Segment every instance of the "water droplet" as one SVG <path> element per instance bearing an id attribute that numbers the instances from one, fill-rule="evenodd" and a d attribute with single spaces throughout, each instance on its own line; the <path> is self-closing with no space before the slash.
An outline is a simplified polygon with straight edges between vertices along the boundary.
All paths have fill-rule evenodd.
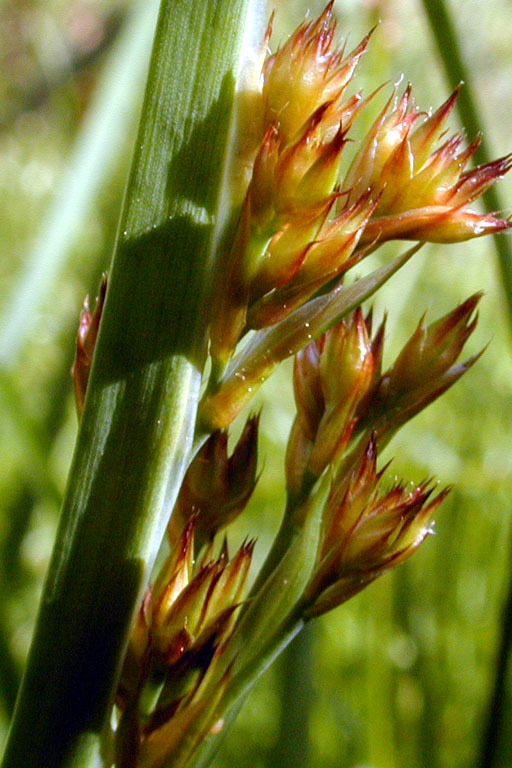
<path id="1" fill-rule="evenodd" d="M 252 387 L 248 387 L 248 392 L 252 392 Z"/>

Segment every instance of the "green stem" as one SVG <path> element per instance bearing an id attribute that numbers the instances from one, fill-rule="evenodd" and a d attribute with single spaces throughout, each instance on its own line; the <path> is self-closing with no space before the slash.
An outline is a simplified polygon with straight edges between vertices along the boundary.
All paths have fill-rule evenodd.
<path id="1" fill-rule="evenodd" d="M 505 602 L 501 610 L 498 635 L 496 657 L 494 665 L 486 716 L 481 741 L 480 752 L 477 765 L 483 768 L 491 768 L 498 765 L 501 744 L 505 730 L 505 719 L 507 708 L 507 682 L 509 677 L 508 672 L 510 665 L 510 656 L 512 648 L 512 575 L 508 580 Z"/>
<path id="2" fill-rule="evenodd" d="M 464 63 L 454 22 L 448 6 L 445 0 L 422 0 L 424 10 L 429 22 L 447 78 L 453 89 L 463 80 L 464 86 L 458 95 L 457 106 L 462 123 L 471 135 L 476 135 L 482 128 L 482 123 L 473 93 L 470 74 Z M 502 284 L 507 304 L 509 321 L 512 326 L 512 246 L 509 239 L 495 234 L 494 241 L 499 263 Z M 496 187 L 492 185 L 482 197 L 488 211 L 498 211 L 503 209 Z M 487 163 L 492 159 L 486 142 L 483 138 L 474 156 L 479 163 Z"/>
<path id="3" fill-rule="evenodd" d="M 303 526 L 304 522 L 301 513 L 312 489 L 312 485 L 307 486 L 306 483 L 302 493 L 298 494 L 293 498 L 287 497 L 286 505 L 278 532 L 267 555 L 251 589 L 251 596 L 256 596 L 267 580 L 274 571 L 288 550 L 291 542 Z"/>
<path id="4" fill-rule="evenodd" d="M 211 0 L 202 4 L 200 13 L 193 0 L 162 0 L 138 140 L 124 206 L 105 308 L 61 520 L 25 676 L 4 758 L 2 768 L 86 768 L 102 764 L 100 739 L 113 695 L 132 617 L 148 578 L 190 455 L 205 351 L 205 317 L 215 252 L 230 212 L 219 212 L 225 173 L 237 69 L 249 0 Z"/>
<path id="5" fill-rule="evenodd" d="M 266 765 L 270 768 L 275 765 L 284 768 L 309 768 L 312 764 L 312 747 L 309 735 L 311 713 L 315 703 L 313 679 L 314 663 L 314 639 L 313 629 L 316 625 L 310 623 L 289 645 L 281 656 L 279 664 L 279 684 L 280 712 L 277 735 L 274 748 Z"/>
<path id="6" fill-rule="evenodd" d="M 225 736 L 251 690 L 257 681 L 296 636 L 304 627 L 304 620 L 295 611 L 286 624 L 262 653 L 258 655 L 231 680 L 221 704 L 224 724 L 222 735 Z M 189 768 L 205 768 L 210 764 L 221 745 L 223 739 L 216 735 L 209 735 L 199 747 Z"/>
<path id="7" fill-rule="evenodd" d="M 297 524 L 287 551 L 278 563 L 261 589 L 245 604 L 236 628 L 219 660 L 214 675 L 209 683 L 210 697 L 216 686 L 226 673 L 230 674 L 229 683 L 218 706 L 218 715 L 225 723 L 223 730 L 225 734 L 246 697 L 263 672 L 267 669 L 305 625 L 304 612 L 310 606 L 303 597 L 316 565 L 322 514 L 327 488 L 325 482 L 309 503 L 301 525 Z M 219 746 L 220 738 L 211 734 L 199 747 L 190 768 L 203 768 L 208 765 Z"/>

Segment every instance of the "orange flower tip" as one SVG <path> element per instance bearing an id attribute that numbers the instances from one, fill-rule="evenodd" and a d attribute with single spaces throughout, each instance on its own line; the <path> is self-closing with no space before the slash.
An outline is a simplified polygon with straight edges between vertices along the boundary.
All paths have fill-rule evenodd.
<path id="1" fill-rule="evenodd" d="M 483 134 L 480 130 L 475 136 L 471 143 L 468 146 L 463 156 L 464 161 L 473 155 L 478 148 L 481 144 L 483 139 Z"/>
<path id="2" fill-rule="evenodd" d="M 361 474 L 364 474 L 371 466 L 374 471 L 376 467 L 377 455 L 377 444 L 376 433 L 372 432 L 364 453 L 364 457 L 363 461 L 361 465 Z"/>
<path id="3" fill-rule="evenodd" d="M 453 331 L 457 329 L 457 338 L 459 342 L 465 342 L 476 326 L 478 318 L 477 312 L 471 320 L 476 307 L 483 295 L 483 292 L 477 292 L 460 304 L 451 312 L 430 327 L 435 330 L 433 343 L 437 346 L 445 344 L 450 344 L 454 341 L 451 336 Z M 423 330 L 423 324 L 420 329 Z"/>
<path id="4" fill-rule="evenodd" d="M 269 43 L 272 35 L 273 27 L 274 22 L 276 13 L 275 8 L 271 13 L 267 26 L 265 34 L 263 41 L 263 44 L 266 50 L 269 50 Z"/>
<path id="5" fill-rule="evenodd" d="M 458 98 L 463 82 L 461 81 L 452 92 L 443 104 L 436 110 L 432 116 L 436 128 L 441 125 L 452 111 Z"/>
<path id="6" fill-rule="evenodd" d="M 512 167 L 512 153 L 494 161 L 478 166 L 474 169 L 469 170 L 463 173 L 453 190 L 452 199 L 464 203 L 470 203 L 487 189 L 497 180 L 503 177 Z"/>
<path id="7" fill-rule="evenodd" d="M 412 100 L 412 84 L 408 83 L 401 98 L 400 99 L 396 107 L 395 123 L 401 123 L 406 117 L 410 104 Z"/>
<path id="8" fill-rule="evenodd" d="M 193 547 L 193 543 L 194 535 L 198 517 L 198 513 L 194 513 L 190 518 L 186 524 L 183 530 L 182 535 L 180 542 L 180 558 L 185 557 L 187 553 Z"/>
<path id="9" fill-rule="evenodd" d="M 318 34 L 319 39 L 318 44 L 320 44 L 326 36 L 329 37 L 327 48 L 331 41 L 331 37 L 335 30 L 336 24 L 336 20 L 333 16 L 334 0 L 330 0 L 323 11 L 317 19 L 306 26 L 311 36 Z"/>
<path id="10" fill-rule="evenodd" d="M 366 50 L 373 35 L 380 23 L 376 23 L 369 31 L 355 48 L 348 54 L 346 66 L 348 71 L 344 72 L 345 77 L 344 78 L 346 82 L 352 75 L 359 61 Z M 342 56 L 343 51 L 339 52 Z"/>
<path id="11" fill-rule="evenodd" d="M 462 362 L 456 365 L 452 366 L 452 370 L 454 374 L 454 378 L 456 379 L 463 375 L 466 371 L 470 369 L 480 358 L 484 354 L 488 347 L 490 342 L 488 342 L 483 348 L 473 355 Z"/>
<path id="12" fill-rule="evenodd" d="M 471 315 L 481 299 L 484 295 L 484 291 L 478 291 L 473 294 L 464 301 L 451 313 L 454 318 L 454 325 L 458 324 L 462 318 L 467 318 Z"/>
<path id="13" fill-rule="evenodd" d="M 235 557 L 235 560 L 239 559 L 240 563 L 247 560 L 251 561 L 257 541 L 256 538 L 247 538 L 243 540 L 243 541 Z"/>
<path id="14" fill-rule="evenodd" d="M 218 558 L 216 563 L 224 565 L 229 562 L 229 551 L 227 537 L 228 536 L 224 535 L 221 550 Z"/>

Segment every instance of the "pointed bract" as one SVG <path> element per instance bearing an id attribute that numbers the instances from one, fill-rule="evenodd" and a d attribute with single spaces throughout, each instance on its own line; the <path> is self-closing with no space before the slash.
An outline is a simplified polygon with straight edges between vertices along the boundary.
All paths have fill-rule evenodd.
<path id="1" fill-rule="evenodd" d="M 477 318 L 474 312 L 482 294 L 478 293 L 470 297 L 451 312 L 429 326 L 425 326 L 423 318 L 390 369 L 384 373 L 375 387 L 370 401 L 365 404 L 365 410 L 359 413 L 358 429 L 377 432 L 379 439 L 388 439 L 398 428 L 449 388 L 478 358 L 481 352 L 462 363 L 456 362 L 468 338 L 476 327 Z"/>

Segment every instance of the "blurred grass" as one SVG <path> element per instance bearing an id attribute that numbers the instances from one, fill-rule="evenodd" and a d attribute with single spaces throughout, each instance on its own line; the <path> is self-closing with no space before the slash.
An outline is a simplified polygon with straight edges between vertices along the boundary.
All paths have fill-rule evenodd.
<path id="1" fill-rule="evenodd" d="M 512 503 L 511 357 L 500 277 L 492 241 L 482 240 L 467 245 L 428 247 L 386 286 L 376 301 L 377 316 L 389 309 L 388 360 L 412 331 L 424 307 L 434 319 L 476 290 L 484 289 L 480 323 L 470 353 L 491 341 L 485 355 L 456 387 L 401 432 L 386 452 L 394 460 L 389 473 L 417 480 L 432 475 L 456 486 L 438 518 L 437 532 L 411 561 L 317 624 L 310 642 L 313 663 L 301 670 L 296 653 L 295 670 L 309 694 L 308 720 L 294 738 L 298 750 L 311 751 L 311 768 L 464 768 L 476 765 L 492 681 L 501 608 L 510 570 L 509 531 Z M 87 214 L 64 243 L 58 275 L 40 287 L 42 302 L 35 307 L 31 334 L 24 339 L 0 403 L 3 427 L 0 436 L 0 555 L 0 616 L 0 693 L 1 725 L 5 728 L 16 680 L 28 642 L 54 529 L 57 505 L 72 447 L 75 425 L 68 374 L 72 353 L 72 337 L 83 294 L 94 291 L 97 277 L 107 264 L 134 132 L 129 119 L 111 140 L 118 159 L 96 187 Z M 53 194 L 60 189 L 97 85 L 107 76 L 109 50 L 48 89 L 47 97 L 36 107 L 23 107 L 23 85 L 29 77 L 39 79 L 66 60 L 51 41 L 66 41 L 68 53 L 95 28 L 99 36 L 113 7 L 122 15 L 128 2 L 61 0 L 4 3 L 0 7 L 5 50 L 18 67 L 0 75 L 0 94 L 3 102 L 21 100 L 13 123 L 0 127 L 0 226 L 3 248 L 0 314 L 4 319 L 25 272 L 36 234 L 48 226 Z M 420 107 L 436 107 L 449 92 L 420 2 L 412 0 L 345 0 L 336 4 L 342 35 L 348 34 L 350 47 L 380 18 L 380 24 L 356 81 L 367 93 L 383 81 L 411 80 Z M 462 52 L 477 94 L 481 123 L 494 157 L 511 150 L 512 100 L 511 5 L 504 0 L 451 2 Z M 284 446 L 292 416 L 292 399 L 288 364 L 265 385 L 258 403 L 263 404 L 263 472 L 258 491 L 233 536 L 258 535 L 258 557 L 262 557 L 278 524 L 283 497 L 280 481 Z M 276 748 L 284 746 L 286 703 L 281 694 L 283 666 L 270 671 L 253 692 L 216 762 L 217 768 L 284 768 Z M 279 3 L 273 41 L 278 41 L 303 17 L 305 2 Z M 511 764 L 512 734 L 502 732 L 497 767 Z M 501 199 L 512 200 L 512 182 L 507 178 L 498 185 Z M 510 674 L 506 684 L 508 714 L 512 702 Z M 321 10 L 323 2 L 308 2 L 312 15 Z M 135 87 L 130 95 L 135 109 L 140 91 Z"/>

